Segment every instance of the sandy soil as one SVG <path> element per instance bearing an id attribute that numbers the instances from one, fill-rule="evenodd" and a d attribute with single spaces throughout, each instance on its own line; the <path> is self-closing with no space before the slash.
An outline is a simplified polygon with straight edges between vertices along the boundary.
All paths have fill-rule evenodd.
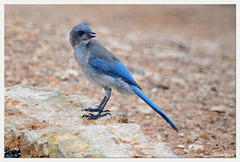
<path id="1" fill-rule="evenodd" d="M 22 5 L 16 6 L 8 4 L 5 9 L 5 87 L 19 84 L 42 87 L 54 87 L 72 94 L 80 94 L 99 101 L 105 96 L 102 89 L 90 85 L 82 76 L 73 55 L 73 50 L 68 40 L 68 35 L 72 27 L 80 23 L 87 23 L 97 34 L 96 39 L 113 52 L 130 71 L 135 79 L 142 88 L 144 93 L 163 109 L 175 123 L 180 130 L 178 134 L 157 114 L 136 96 L 123 95 L 113 90 L 112 97 L 109 102 L 106 109 L 122 111 L 127 115 L 130 121 L 140 124 L 144 132 L 159 141 L 166 141 L 180 157 L 235 157 L 236 152 L 236 71 L 235 6 L 209 6 L 177 5 L 173 6 L 163 5 L 148 6 L 138 5 L 124 5 L 120 6 L 108 5 L 78 5 L 73 6 L 69 5 L 50 6 L 44 5 L 26 6 Z"/>

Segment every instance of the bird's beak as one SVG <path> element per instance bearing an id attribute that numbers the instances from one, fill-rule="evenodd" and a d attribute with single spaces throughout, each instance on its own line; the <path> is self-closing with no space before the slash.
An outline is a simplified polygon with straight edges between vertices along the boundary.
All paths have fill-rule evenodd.
<path id="1" fill-rule="evenodd" d="M 91 34 L 97 34 L 94 32 L 90 32 L 88 35 L 88 37 L 93 38 L 97 36 L 93 35 Z"/>

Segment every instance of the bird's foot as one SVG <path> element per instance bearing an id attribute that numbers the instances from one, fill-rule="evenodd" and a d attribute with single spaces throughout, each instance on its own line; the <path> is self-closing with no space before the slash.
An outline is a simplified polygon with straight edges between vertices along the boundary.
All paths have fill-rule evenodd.
<path id="1" fill-rule="evenodd" d="M 86 109 L 82 109 L 82 111 L 96 112 L 99 112 L 101 110 L 97 108 L 90 108 L 90 107 Z M 104 110 L 101 112 L 111 112 L 108 110 Z"/>
<path id="2" fill-rule="evenodd" d="M 99 113 L 96 115 L 89 113 L 88 115 L 84 115 L 81 117 L 85 117 L 89 120 L 93 120 L 98 118 L 101 117 L 109 115 L 111 116 L 111 114 L 110 113 L 106 113 L 102 114 Z"/>

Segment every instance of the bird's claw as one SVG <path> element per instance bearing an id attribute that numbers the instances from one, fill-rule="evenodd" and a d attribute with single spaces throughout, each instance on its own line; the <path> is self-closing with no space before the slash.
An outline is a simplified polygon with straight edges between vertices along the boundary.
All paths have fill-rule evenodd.
<path id="1" fill-rule="evenodd" d="M 90 107 L 86 109 L 82 109 L 82 111 L 96 112 L 97 112 L 101 111 L 97 108 L 90 108 Z M 104 110 L 101 112 L 110 112 L 110 110 Z"/>
<path id="2" fill-rule="evenodd" d="M 91 113 L 87 114 L 89 115 L 84 115 L 81 117 L 85 117 L 89 120 L 93 120 L 98 118 L 101 117 L 109 115 L 111 116 L 111 114 L 109 113 L 99 114 L 95 115 Z"/>

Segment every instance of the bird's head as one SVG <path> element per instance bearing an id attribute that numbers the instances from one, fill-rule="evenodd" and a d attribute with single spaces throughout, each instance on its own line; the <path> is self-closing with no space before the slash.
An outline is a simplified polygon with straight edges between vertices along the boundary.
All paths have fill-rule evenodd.
<path id="1" fill-rule="evenodd" d="M 81 24 L 74 26 L 69 35 L 70 35 L 70 39 L 69 37 L 70 42 L 73 47 L 77 44 L 81 44 L 86 45 L 91 39 L 95 37 L 96 36 L 92 35 L 97 33 L 92 32 L 90 28 L 87 25 Z"/>

